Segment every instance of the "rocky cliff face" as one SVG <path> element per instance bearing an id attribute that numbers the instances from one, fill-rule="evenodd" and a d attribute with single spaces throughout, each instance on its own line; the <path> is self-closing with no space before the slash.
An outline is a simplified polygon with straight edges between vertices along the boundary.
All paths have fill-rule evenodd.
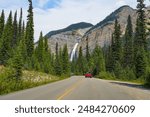
<path id="1" fill-rule="evenodd" d="M 125 31 L 127 23 L 127 19 L 129 15 L 131 16 L 132 20 L 133 30 L 135 30 L 136 24 L 137 15 L 137 11 L 134 9 L 128 6 L 123 6 L 121 7 L 112 13 L 102 21 L 97 24 L 98 25 L 93 26 L 92 24 L 86 23 L 81 22 L 83 23 L 74 24 L 64 29 L 56 31 L 49 32 L 46 36 L 50 39 L 48 40 L 49 44 L 50 48 L 51 48 L 52 52 L 55 52 L 56 41 L 57 43 L 58 41 L 59 47 L 63 47 L 64 43 L 68 45 L 69 55 L 73 49 L 74 45 L 79 41 L 78 50 L 81 45 L 83 49 L 84 54 L 85 53 L 87 41 L 88 39 L 89 46 L 89 50 L 92 51 L 95 47 L 96 44 L 100 45 L 102 48 L 104 45 L 108 45 L 111 43 L 112 35 L 113 31 L 114 33 L 114 24 L 116 19 L 118 19 L 119 24 L 121 25 L 121 29 L 122 35 L 126 32 Z M 150 10 L 150 8 L 149 6 L 146 10 L 146 16 L 150 18 L 150 14 L 148 14 L 148 10 Z"/>
<path id="2" fill-rule="evenodd" d="M 102 48 L 104 45 L 108 45 L 111 43 L 112 35 L 113 31 L 114 33 L 114 24 L 116 19 L 118 19 L 119 24 L 121 25 L 121 29 L 122 35 L 126 32 L 125 31 L 127 23 L 127 19 L 129 15 L 131 16 L 132 20 L 133 30 L 135 31 L 137 15 L 137 11 L 134 9 L 128 6 L 125 6 L 121 7 L 114 12 L 112 13 L 101 22 L 96 25 L 93 27 L 88 31 L 87 32 L 83 37 L 80 42 L 79 46 L 82 46 L 83 50 L 83 52 L 85 52 L 86 44 L 88 39 L 89 45 L 89 50 L 92 51 L 95 47 L 96 44 L 100 45 Z M 147 17 L 150 16 L 150 14 L 148 14 L 147 10 L 150 9 L 150 7 L 147 7 L 146 11 L 146 15 Z"/>
<path id="3" fill-rule="evenodd" d="M 58 42 L 59 48 L 63 48 L 63 47 L 66 43 L 68 47 L 68 49 L 69 55 L 73 49 L 74 45 L 78 42 L 80 41 L 83 36 L 93 25 L 88 23 L 81 22 L 81 23 L 74 24 L 67 27 L 67 28 L 55 31 L 49 32 L 46 36 L 48 39 L 48 44 L 51 49 L 52 53 L 56 53 L 55 52 L 56 43 Z"/>
<path id="4" fill-rule="evenodd" d="M 114 31 L 114 24 L 116 19 L 118 19 L 119 24 L 121 25 L 121 30 L 123 35 L 125 32 L 126 25 L 127 23 L 127 19 L 129 15 L 132 17 L 133 28 L 135 29 L 136 20 L 137 16 L 136 10 L 131 8 L 132 7 L 126 6 L 124 6 L 118 9 L 114 12 L 112 13 L 101 22 L 96 25 L 87 32 L 83 37 L 79 46 L 82 46 L 83 50 L 84 51 L 85 51 L 86 45 L 86 40 L 90 41 L 89 42 L 89 47 L 91 52 L 95 47 L 96 44 L 100 45 L 102 47 L 105 45 L 109 45 L 111 42 L 112 34 Z"/>

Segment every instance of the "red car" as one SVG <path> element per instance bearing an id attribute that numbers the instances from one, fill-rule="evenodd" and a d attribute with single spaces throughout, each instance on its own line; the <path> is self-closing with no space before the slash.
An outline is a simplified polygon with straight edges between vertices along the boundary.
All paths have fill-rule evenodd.
<path id="1" fill-rule="evenodd" d="M 92 78 L 92 74 L 90 73 L 86 73 L 85 76 L 85 78 Z"/>

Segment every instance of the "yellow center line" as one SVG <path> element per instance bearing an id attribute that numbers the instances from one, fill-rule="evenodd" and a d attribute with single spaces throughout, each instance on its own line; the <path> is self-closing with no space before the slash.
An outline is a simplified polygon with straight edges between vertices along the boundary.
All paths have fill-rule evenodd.
<path id="1" fill-rule="evenodd" d="M 61 100 L 62 99 L 74 90 L 77 86 L 81 84 L 83 80 L 79 80 L 79 81 L 66 90 L 63 94 L 58 97 L 57 100 Z"/>

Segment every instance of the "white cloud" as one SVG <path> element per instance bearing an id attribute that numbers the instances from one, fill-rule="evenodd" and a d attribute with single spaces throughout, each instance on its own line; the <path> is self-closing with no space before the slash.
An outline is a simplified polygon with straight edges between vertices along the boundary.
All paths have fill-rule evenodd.
<path id="1" fill-rule="evenodd" d="M 35 27 L 36 33 L 35 35 L 39 34 L 40 30 L 42 30 L 44 34 L 45 34 L 51 30 L 55 30 L 58 29 L 63 28 L 73 23 L 82 22 L 82 21 L 91 23 L 95 24 L 102 20 L 103 19 L 113 11 L 116 7 L 116 5 L 114 4 L 108 4 L 107 8 L 105 5 L 101 4 L 101 0 L 63 0 L 59 6 L 55 8 L 46 10 L 39 9 L 35 9 Z"/>
<path id="2" fill-rule="evenodd" d="M 119 7 L 127 4 L 125 1 L 126 0 L 117 0 L 116 5 L 117 6 Z"/>

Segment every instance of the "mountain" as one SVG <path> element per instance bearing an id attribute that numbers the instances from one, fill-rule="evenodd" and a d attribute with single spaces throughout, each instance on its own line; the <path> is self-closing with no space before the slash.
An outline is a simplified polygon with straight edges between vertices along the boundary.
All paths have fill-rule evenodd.
<path id="1" fill-rule="evenodd" d="M 102 21 L 98 23 L 98 24 L 94 26 L 89 30 L 88 30 L 82 38 L 80 43 L 79 46 L 82 46 L 83 50 L 83 51 L 85 54 L 87 39 L 89 43 L 89 50 L 92 51 L 95 47 L 96 44 L 101 45 L 99 46 L 104 47 L 104 45 L 108 46 L 111 42 L 112 36 L 113 31 L 114 33 L 114 24 L 116 19 L 118 19 L 119 25 L 120 23 L 122 35 L 126 32 L 125 31 L 127 23 L 127 19 L 129 15 L 131 16 L 132 20 L 133 30 L 135 31 L 137 15 L 137 13 L 136 9 L 134 9 L 129 6 L 126 5 L 121 7 L 120 8 L 113 12 Z M 150 7 L 147 7 L 146 10 L 146 16 L 149 17 L 150 17 L 150 14 L 148 14 L 147 10 L 150 9 Z"/>
<path id="2" fill-rule="evenodd" d="M 129 15 L 131 16 L 132 20 L 133 30 L 135 31 L 137 15 L 137 11 L 129 6 L 125 5 L 116 10 L 106 17 L 105 19 L 94 26 L 92 24 L 81 22 L 82 23 L 73 24 L 69 26 L 66 28 L 60 30 L 54 31 L 49 32 L 46 36 L 48 37 L 49 46 L 51 47 L 52 52 L 55 52 L 55 46 L 57 41 L 59 45 L 59 47 L 63 47 L 63 45 L 67 43 L 69 52 L 70 55 L 72 51 L 74 46 L 77 42 L 79 42 L 77 50 L 81 45 L 83 49 L 83 51 L 85 54 L 87 39 L 89 43 L 89 50 L 91 51 L 95 48 L 96 44 L 101 45 L 99 46 L 104 47 L 104 45 L 108 45 L 111 43 L 112 35 L 113 31 L 114 33 L 114 24 L 116 19 L 118 19 L 119 25 L 120 23 L 122 35 L 126 32 L 125 31 L 127 23 L 127 19 Z M 147 11 L 150 10 L 150 7 L 147 7 L 145 11 L 146 11 L 146 17 L 150 17 L 150 13 L 149 15 Z M 150 41 L 149 42 L 150 44 Z"/>
<path id="3" fill-rule="evenodd" d="M 117 10 L 113 12 L 102 21 L 100 22 L 89 30 L 83 37 L 81 40 L 81 42 L 79 46 L 82 46 L 83 50 L 84 51 L 85 51 L 86 45 L 86 41 L 88 38 L 89 44 L 89 48 L 91 52 L 95 47 L 96 44 L 100 45 L 102 47 L 105 45 L 109 45 L 111 41 L 113 30 L 114 32 L 114 24 L 116 19 L 118 19 L 119 24 L 121 25 L 121 30 L 123 35 L 125 32 L 126 25 L 127 23 L 127 19 L 129 15 L 132 17 L 133 28 L 135 28 L 136 20 L 137 15 L 136 10 L 126 5 L 127 6 L 123 6 L 118 9 Z"/>
<path id="4" fill-rule="evenodd" d="M 73 24 L 63 29 L 49 32 L 46 36 L 48 38 L 48 42 L 49 46 L 51 49 L 52 53 L 56 53 L 55 52 L 56 43 L 58 42 L 59 48 L 63 48 L 64 45 L 67 44 L 68 48 L 69 55 L 73 49 L 73 48 L 77 41 L 78 43 L 79 39 L 80 41 L 81 39 L 86 32 L 92 27 L 93 27 L 93 25 L 89 23 L 82 22 L 80 23 Z"/>
<path id="5" fill-rule="evenodd" d="M 49 32 L 49 33 L 45 36 L 49 38 L 50 37 L 54 35 L 58 34 L 69 31 L 74 31 L 75 30 L 88 28 L 94 26 L 92 24 L 83 22 L 78 23 L 74 24 L 73 24 L 63 29 L 58 30 Z"/>

